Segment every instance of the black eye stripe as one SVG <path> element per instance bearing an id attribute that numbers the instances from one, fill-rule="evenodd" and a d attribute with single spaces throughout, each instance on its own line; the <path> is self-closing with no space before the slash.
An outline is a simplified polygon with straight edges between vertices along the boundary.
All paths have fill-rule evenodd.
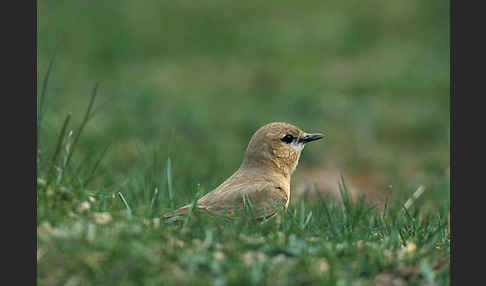
<path id="1" fill-rule="evenodd" d="M 290 143 L 294 140 L 294 136 L 290 134 L 289 134 L 285 135 L 285 136 L 281 138 L 281 142 L 282 141 L 289 144 Z"/>

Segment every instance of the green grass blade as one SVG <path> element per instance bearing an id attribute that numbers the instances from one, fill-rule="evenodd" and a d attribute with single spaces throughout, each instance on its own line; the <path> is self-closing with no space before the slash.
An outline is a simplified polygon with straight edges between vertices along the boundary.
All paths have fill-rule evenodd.
<path id="1" fill-rule="evenodd" d="M 74 139 L 71 148 L 70 152 L 68 154 L 65 166 L 66 168 L 68 167 L 75 150 L 83 130 L 87 123 L 90 117 L 90 114 L 94 104 L 97 94 L 97 92 L 99 84 L 95 83 L 88 107 L 82 122 Z"/>
<path id="2" fill-rule="evenodd" d="M 167 162 L 167 178 L 168 188 L 169 198 L 171 210 L 174 210 L 174 196 L 173 191 L 172 174 L 171 165 L 171 161 L 170 157 L 168 157 Z"/>
<path id="3" fill-rule="evenodd" d="M 127 217 L 130 218 L 132 217 L 132 211 L 128 203 L 121 192 L 118 192 L 118 195 L 124 205 L 126 209 Z"/>
<path id="4" fill-rule="evenodd" d="M 71 118 L 71 114 L 69 113 L 66 117 L 65 119 L 59 135 L 58 140 L 55 151 L 48 170 L 46 181 L 46 188 L 48 187 L 52 180 L 51 180 L 56 162 L 61 149 L 62 144 L 67 127 Z"/>
<path id="5" fill-rule="evenodd" d="M 38 116 L 37 125 L 37 131 L 38 137 L 39 137 L 42 118 L 43 118 L 45 103 L 47 95 L 47 91 L 48 81 L 53 67 L 54 61 L 60 42 L 58 41 L 54 49 L 53 54 L 49 60 L 48 67 L 46 74 L 43 80 L 43 84 L 39 100 L 39 108 L 37 116 Z"/>
<path id="6" fill-rule="evenodd" d="M 198 201 L 200 197 L 200 193 L 198 191 L 196 195 L 196 196 L 184 220 L 183 226 L 182 227 L 183 229 L 187 226 L 191 219 L 194 211 L 196 209 Z"/>
<path id="7" fill-rule="evenodd" d="M 102 160 L 108 152 L 112 144 L 110 142 L 104 149 L 92 169 L 89 176 L 85 181 L 83 184 L 84 187 L 88 185 L 94 177 L 96 171 L 98 167 Z"/>
<path id="8" fill-rule="evenodd" d="M 154 195 L 153 193 L 152 199 L 150 205 L 150 210 L 153 210 L 154 205 L 156 200 L 158 196 L 158 190 L 157 186 L 154 190 Z"/>

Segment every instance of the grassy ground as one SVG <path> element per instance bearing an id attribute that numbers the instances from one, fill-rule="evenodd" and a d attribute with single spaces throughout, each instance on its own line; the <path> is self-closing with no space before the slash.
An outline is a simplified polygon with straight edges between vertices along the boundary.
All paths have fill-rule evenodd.
<path id="1" fill-rule="evenodd" d="M 168 3 L 161 1 L 120 1 L 44 1 L 38 4 L 38 95 L 39 101 L 38 156 L 38 282 L 42 285 L 129 284 L 307 284 L 325 282 L 330 285 L 417 284 L 449 285 L 449 32 L 448 5 L 442 1 L 408 1 L 403 3 L 373 0 L 367 2 L 289 1 L 241 2 L 209 1 Z M 159 217 L 166 211 L 183 204 L 216 187 L 238 167 L 251 134 L 261 125 L 273 121 L 288 121 L 310 132 L 324 132 L 328 137 L 306 148 L 293 178 L 291 207 L 277 219 L 259 225 L 248 220 L 228 224 L 194 216 L 183 226 L 166 225 Z M 426 189 L 407 210 L 403 205 L 421 185 Z M 348 187 L 343 199 L 344 186 L 337 185 L 342 174 Z"/>

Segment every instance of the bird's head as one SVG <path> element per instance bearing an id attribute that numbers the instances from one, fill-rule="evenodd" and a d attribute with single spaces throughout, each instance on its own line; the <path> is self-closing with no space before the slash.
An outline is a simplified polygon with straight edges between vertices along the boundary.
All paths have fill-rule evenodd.
<path id="1" fill-rule="evenodd" d="M 270 168 L 286 176 L 290 176 L 296 168 L 301 153 L 306 143 L 323 138 L 324 134 L 316 133 L 311 134 L 305 132 L 293 125 L 282 122 L 275 122 L 264 125 L 254 133 L 248 145 L 242 165 L 245 168 Z"/>

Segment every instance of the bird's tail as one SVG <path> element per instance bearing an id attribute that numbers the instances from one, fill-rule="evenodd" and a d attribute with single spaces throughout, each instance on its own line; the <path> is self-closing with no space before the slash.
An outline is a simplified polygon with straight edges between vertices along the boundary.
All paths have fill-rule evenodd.
<path id="1" fill-rule="evenodd" d="M 188 213 L 192 205 L 190 204 L 188 204 L 174 211 L 170 212 L 168 212 L 163 215 L 164 219 L 171 221 L 176 221 L 183 220 L 185 215 L 186 214 Z"/>

